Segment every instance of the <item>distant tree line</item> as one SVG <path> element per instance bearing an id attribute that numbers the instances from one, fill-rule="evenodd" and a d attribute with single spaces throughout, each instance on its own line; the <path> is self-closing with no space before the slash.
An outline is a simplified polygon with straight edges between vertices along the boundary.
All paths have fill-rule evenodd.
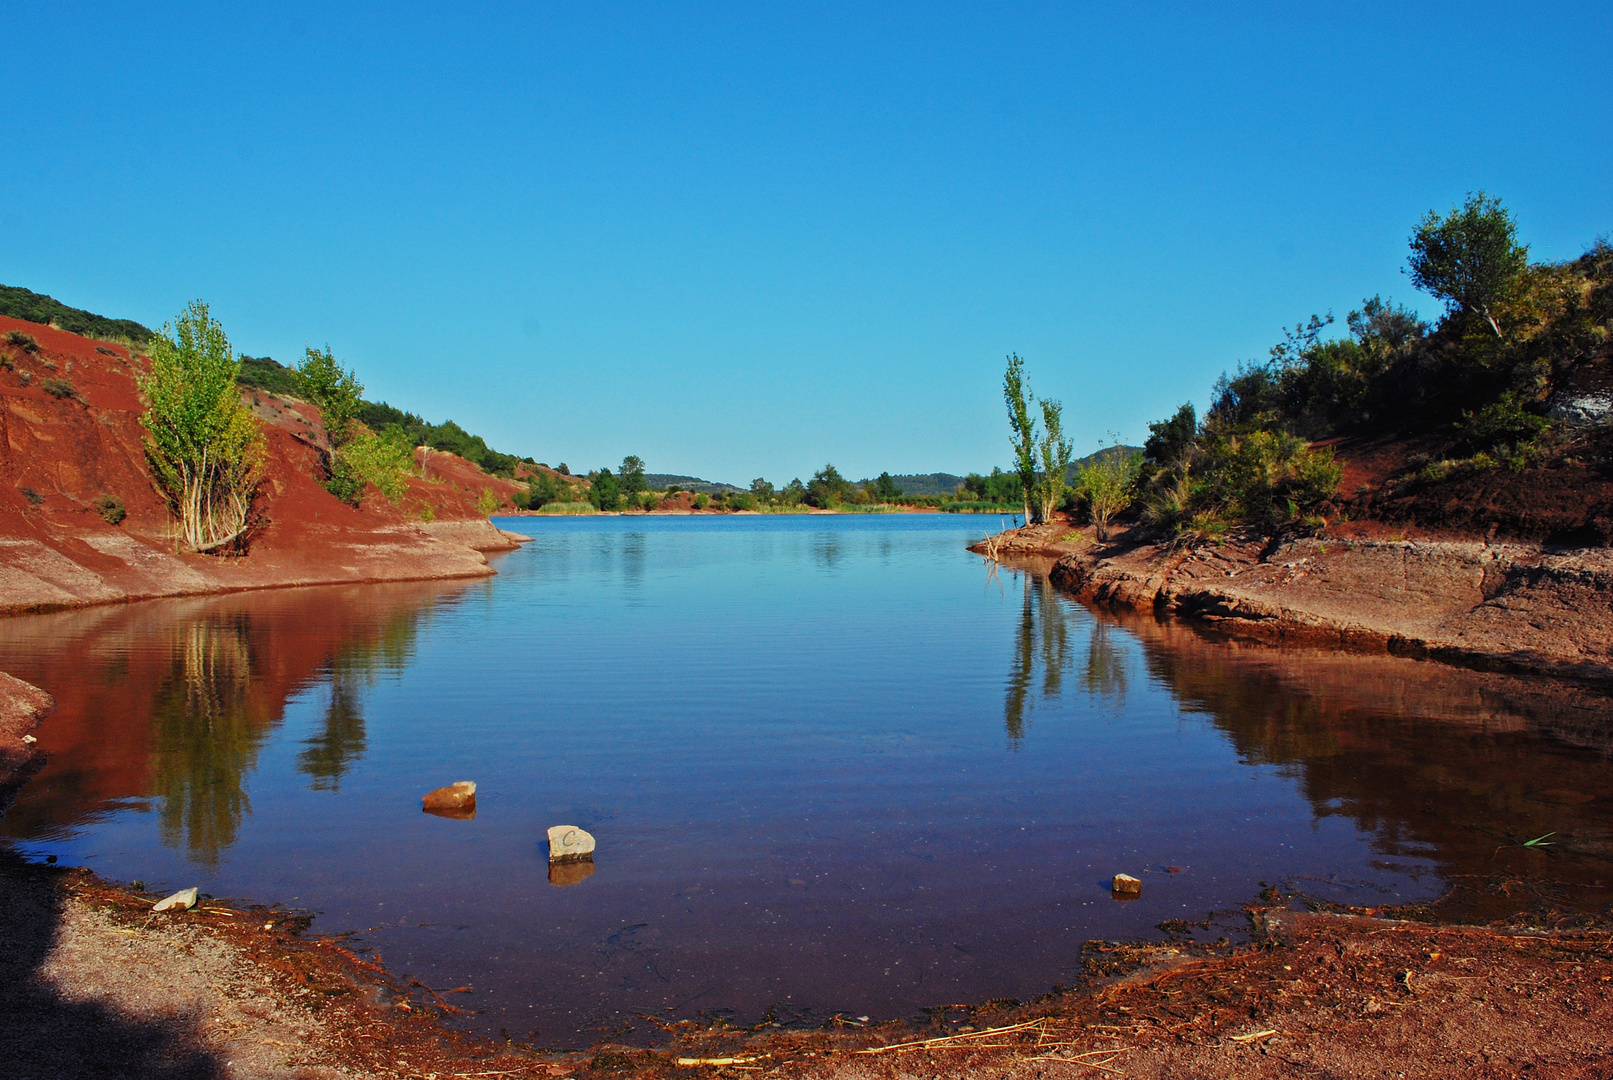
<path id="1" fill-rule="evenodd" d="M 54 325 L 60 329 L 86 337 L 122 341 L 144 346 L 154 338 L 153 331 L 133 320 L 108 318 L 66 305 L 51 297 L 21 287 L 0 285 L 0 314 L 35 323 Z"/>

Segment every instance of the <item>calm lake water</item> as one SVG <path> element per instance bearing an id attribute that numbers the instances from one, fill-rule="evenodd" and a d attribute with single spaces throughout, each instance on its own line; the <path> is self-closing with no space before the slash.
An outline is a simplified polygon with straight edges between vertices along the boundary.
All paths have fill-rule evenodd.
<path id="1" fill-rule="evenodd" d="M 1577 689 L 1405 661 L 1218 641 L 1187 628 L 1095 614 L 1052 591 L 1033 568 L 989 570 L 963 547 L 997 519 L 919 516 L 513 519 L 500 523 L 536 536 L 486 581 L 297 590 L 131 605 L 0 621 L 0 667 L 57 695 L 62 709 L 38 731 L 51 759 L 0 826 L 21 850 L 159 889 L 184 887 L 315 910 L 317 931 L 358 931 L 394 974 L 453 989 L 473 1028 L 561 1045 L 654 1035 L 640 1018 L 905 1016 L 929 1006 L 1036 995 L 1078 978 L 1082 945 L 1091 938 L 1238 933 L 1242 906 L 1267 886 L 1360 905 L 1428 900 L 1464 882 L 1479 897 L 1498 881 L 1548 912 L 1604 907 L 1613 878 L 1613 736 L 1606 703 Z M 544 830 L 561 822 L 589 829 L 600 843 L 593 874 L 550 881 Z M 421 813 L 419 795 L 460 778 L 479 783 L 477 817 L 454 821 Z M 1117 902 L 1107 884 L 1121 870 L 1144 880 L 1141 899 Z M 1550 831 L 1554 846 L 1519 846 Z"/>

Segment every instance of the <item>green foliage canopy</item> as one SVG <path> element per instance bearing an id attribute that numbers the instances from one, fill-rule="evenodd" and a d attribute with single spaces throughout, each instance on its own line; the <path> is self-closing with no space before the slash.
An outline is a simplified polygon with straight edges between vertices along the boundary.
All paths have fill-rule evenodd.
<path id="1" fill-rule="evenodd" d="M 1516 243 L 1516 223 L 1498 200 L 1481 191 L 1469 194 L 1464 204 L 1443 217 L 1430 209 L 1411 236 L 1408 274 L 1417 287 L 1446 301 L 1450 307 L 1484 317 L 1497 338 L 1504 336 L 1491 308 L 1507 294 L 1527 266 L 1527 248 Z"/>
<path id="2" fill-rule="evenodd" d="M 202 300 L 196 300 L 151 340 L 149 372 L 138 380 L 149 406 L 141 419 L 147 431 L 146 452 L 152 472 L 179 521 L 184 542 L 195 551 L 211 552 L 235 545 L 246 533 L 251 500 L 257 488 L 264 444 L 256 421 L 242 401 L 235 380 L 239 366 L 224 331 Z"/>
<path id="3" fill-rule="evenodd" d="M 1034 398 L 1024 377 L 1023 362 L 1015 353 L 1008 357 L 1004 380 L 1004 398 L 1010 422 L 1014 467 L 1020 483 L 1022 501 L 1027 522 L 1031 520 L 1032 506 L 1037 470 L 1037 443 L 1034 419 L 1029 408 Z"/>

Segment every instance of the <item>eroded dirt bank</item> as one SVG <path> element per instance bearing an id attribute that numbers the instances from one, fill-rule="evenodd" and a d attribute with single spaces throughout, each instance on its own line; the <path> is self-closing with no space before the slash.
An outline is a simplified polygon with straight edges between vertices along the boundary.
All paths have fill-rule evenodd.
<path id="1" fill-rule="evenodd" d="M 120 346 L 0 316 L 0 334 L 15 330 L 33 340 L 32 347 L 5 345 L 0 368 L 0 615 L 166 596 L 191 595 L 280 586 L 485 576 L 492 573 L 483 552 L 511 550 L 524 538 L 495 528 L 477 506 L 486 493 L 505 503 L 520 485 L 486 473 L 452 454 L 433 452 L 396 505 L 371 489 L 357 509 L 337 500 L 318 483 L 323 434 L 313 407 L 259 391 L 244 391 L 265 434 L 266 458 L 248 550 L 237 556 L 203 556 L 177 551 L 166 505 L 149 478 L 142 445 L 141 403 L 136 381 L 146 362 Z"/>
<path id="2" fill-rule="evenodd" d="M 1331 645 L 1437 659 L 1485 669 L 1528 672 L 1613 683 L 1613 548 L 1549 549 L 1538 543 L 1339 534 L 1277 541 L 1242 540 L 1175 548 L 1118 531 L 1110 543 L 1097 543 L 1091 530 L 1060 523 L 1011 531 L 996 539 L 998 555 L 1054 558 L 1049 577 L 1060 588 L 1089 603 L 1193 619 L 1239 635 Z"/>

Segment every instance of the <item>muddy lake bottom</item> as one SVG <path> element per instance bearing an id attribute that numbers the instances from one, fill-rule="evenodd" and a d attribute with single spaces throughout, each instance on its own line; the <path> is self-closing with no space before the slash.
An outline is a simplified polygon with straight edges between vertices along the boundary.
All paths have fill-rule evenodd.
<path id="1" fill-rule="evenodd" d="M 1412 661 L 1219 640 L 1191 628 L 1095 613 L 1050 589 L 1037 566 L 991 568 L 963 549 L 984 524 L 947 515 L 884 516 L 500 519 L 536 538 L 481 581 L 289 590 L 92 609 L 0 621 L 0 668 L 49 690 L 61 708 L 37 733 L 50 760 L 0 825 L 0 837 L 26 855 L 90 868 L 107 879 L 282 904 L 316 913 L 315 931 L 352 934 L 396 976 L 448 992 L 468 1030 L 560 1047 L 658 1038 L 658 1021 L 909 1017 L 942 1006 L 1039 995 L 1079 979 L 1088 940 L 1237 936 L 1245 903 L 1270 887 L 1315 902 L 1367 907 L 1422 903 L 1480 883 L 1540 898 L 1562 919 L 1606 908 L 1613 879 L 1613 708 L 1587 690 Z M 545 833 L 554 824 L 580 825 L 599 840 L 593 866 L 550 873 Z M 477 816 L 461 821 L 421 813 L 420 795 L 457 779 L 478 783 Z M 1118 871 L 1143 880 L 1138 899 L 1115 900 L 1108 886 Z"/>

